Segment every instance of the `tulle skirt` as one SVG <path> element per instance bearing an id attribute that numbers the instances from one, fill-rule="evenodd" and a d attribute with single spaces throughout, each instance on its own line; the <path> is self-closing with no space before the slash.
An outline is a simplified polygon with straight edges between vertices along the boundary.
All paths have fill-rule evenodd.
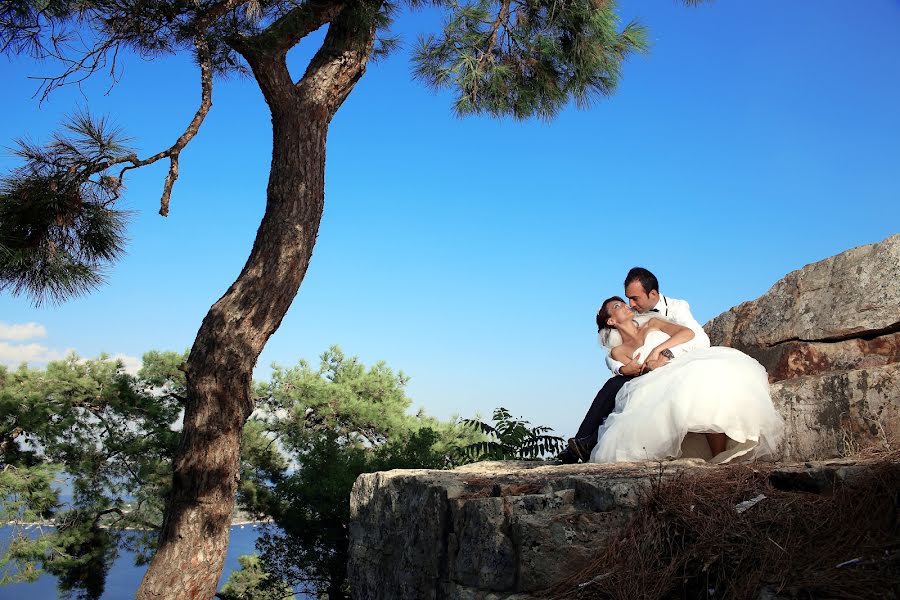
<path id="1" fill-rule="evenodd" d="M 629 381 L 617 394 L 615 410 L 599 429 L 598 442 L 591 453 L 591 461 L 601 463 L 695 457 L 717 463 L 772 457 L 783 436 L 784 422 L 772 404 L 766 371 L 757 361 L 739 351 L 724 346 L 694 350 L 651 372 Z M 725 452 L 712 456 L 704 433 L 725 433 L 728 438 Z"/>

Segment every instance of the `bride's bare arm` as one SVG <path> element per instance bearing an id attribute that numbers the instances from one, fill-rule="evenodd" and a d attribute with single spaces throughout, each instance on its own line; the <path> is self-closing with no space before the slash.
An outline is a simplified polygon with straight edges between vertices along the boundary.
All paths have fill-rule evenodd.
<path id="1" fill-rule="evenodd" d="M 665 350 L 689 341 L 695 336 L 694 332 L 688 328 L 669 321 L 656 318 L 652 318 L 646 323 L 645 327 L 658 329 L 664 332 L 670 336 L 666 341 L 656 346 L 649 354 L 645 362 L 659 359 L 660 353 Z"/>

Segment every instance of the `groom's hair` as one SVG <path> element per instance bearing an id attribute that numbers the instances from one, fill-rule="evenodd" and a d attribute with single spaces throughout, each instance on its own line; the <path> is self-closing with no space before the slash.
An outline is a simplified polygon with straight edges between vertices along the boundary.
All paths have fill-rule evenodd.
<path id="1" fill-rule="evenodd" d="M 635 281 L 639 281 L 647 294 L 655 290 L 659 293 L 659 286 L 657 278 L 647 269 L 640 267 L 635 267 L 630 269 L 625 279 L 624 286 L 626 287 Z"/>

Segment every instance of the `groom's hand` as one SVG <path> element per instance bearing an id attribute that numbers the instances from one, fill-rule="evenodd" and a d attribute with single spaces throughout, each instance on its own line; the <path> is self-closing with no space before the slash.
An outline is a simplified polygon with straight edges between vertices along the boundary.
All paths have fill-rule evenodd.
<path id="1" fill-rule="evenodd" d="M 640 374 L 642 367 L 636 360 L 633 360 L 619 368 L 619 374 L 625 376 L 635 376 Z"/>

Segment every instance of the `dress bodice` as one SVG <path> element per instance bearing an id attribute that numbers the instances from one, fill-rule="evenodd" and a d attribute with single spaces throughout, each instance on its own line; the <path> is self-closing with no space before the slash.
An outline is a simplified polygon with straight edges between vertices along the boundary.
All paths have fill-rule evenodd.
<path id="1" fill-rule="evenodd" d="M 666 333 L 658 329 L 651 329 L 647 334 L 643 345 L 638 348 L 633 352 L 632 357 L 638 360 L 638 364 L 643 364 L 646 358 L 655 347 L 669 339 L 670 336 Z"/>

